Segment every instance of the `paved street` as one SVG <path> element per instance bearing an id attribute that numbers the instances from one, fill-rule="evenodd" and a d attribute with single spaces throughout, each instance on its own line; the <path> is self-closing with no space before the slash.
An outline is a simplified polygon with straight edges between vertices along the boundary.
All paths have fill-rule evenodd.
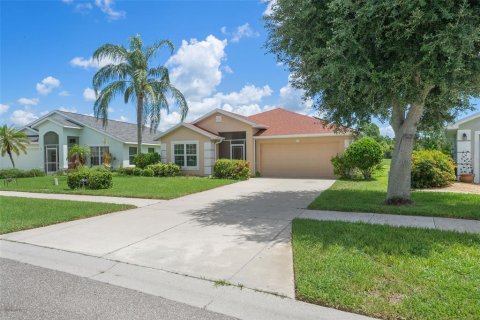
<path id="1" fill-rule="evenodd" d="M 91 319 L 114 320 L 154 319 L 219 320 L 235 319 L 223 315 L 192 306 L 158 297 L 69 274 L 26 264 L 6 259 L 0 259 L 0 319 L 11 320 L 54 320 L 58 319 L 79 320 Z"/>

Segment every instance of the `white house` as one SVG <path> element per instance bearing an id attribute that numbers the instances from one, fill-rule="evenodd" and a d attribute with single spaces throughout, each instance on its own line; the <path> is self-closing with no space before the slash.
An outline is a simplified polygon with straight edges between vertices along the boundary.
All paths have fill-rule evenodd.
<path id="1" fill-rule="evenodd" d="M 110 153 L 112 157 L 112 164 L 113 168 L 123 167 L 132 165 L 133 158 L 137 151 L 137 129 L 135 124 L 112 120 L 108 120 L 108 125 L 103 128 L 102 121 L 90 116 L 56 110 L 51 112 L 20 129 L 25 132 L 31 142 L 27 149 L 27 155 L 21 153 L 19 157 L 13 156 L 17 169 L 29 169 L 36 168 L 44 170 L 48 173 L 53 173 L 69 167 L 69 163 L 67 155 L 70 147 L 77 144 L 90 146 L 91 154 L 87 162 L 90 165 L 102 165 L 104 152 Z M 160 152 L 161 146 L 159 141 L 154 141 L 154 137 L 159 132 L 151 132 L 147 128 L 143 133 L 142 152 Z M 0 157 L 0 169 L 12 168 L 8 154 L 4 157 Z"/>
<path id="2" fill-rule="evenodd" d="M 471 166 L 473 169 L 475 183 L 480 183 L 480 112 L 460 120 L 447 128 L 447 136 L 453 143 L 455 160 L 457 163 L 457 173 L 459 174 L 466 171 Z"/>

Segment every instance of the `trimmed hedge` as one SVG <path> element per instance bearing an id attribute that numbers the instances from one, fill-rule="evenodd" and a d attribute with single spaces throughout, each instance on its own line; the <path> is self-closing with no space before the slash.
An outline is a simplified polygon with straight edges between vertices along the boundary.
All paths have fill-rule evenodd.
<path id="1" fill-rule="evenodd" d="M 217 178 L 236 179 L 240 179 L 242 180 L 250 178 L 250 171 L 249 162 L 242 160 L 219 159 L 215 162 L 214 167 L 214 176 Z"/>
<path id="2" fill-rule="evenodd" d="M 352 177 L 352 171 L 353 169 L 351 165 L 347 162 L 346 158 L 342 155 L 338 155 L 330 159 L 333 166 L 334 175 L 341 177 L 339 178 L 347 179 L 351 179 Z"/>
<path id="3" fill-rule="evenodd" d="M 161 163 L 150 165 L 146 168 L 153 170 L 154 174 L 154 176 L 161 177 L 170 177 L 177 176 L 181 174 L 181 167 L 173 162 L 168 162 L 170 163 Z"/>
<path id="4" fill-rule="evenodd" d="M 44 171 L 39 169 L 24 170 L 16 169 L 4 169 L 0 170 L 0 179 L 11 178 L 24 178 L 37 177 L 41 177 L 46 175 Z"/>
<path id="5" fill-rule="evenodd" d="M 103 167 L 99 166 L 100 167 L 87 168 L 89 167 L 79 167 L 78 169 L 71 172 L 67 175 L 67 185 L 72 189 L 86 188 L 87 189 L 108 189 L 113 186 L 112 173 Z"/>
<path id="6" fill-rule="evenodd" d="M 181 174 L 181 168 L 177 164 L 169 162 L 171 163 L 159 163 L 148 165 L 145 169 L 141 169 L 136 167 L 130 167 L 120 168 L 117 172 L 122 175 L 128 175 L 153 177 L 170 177 L 177 176 Z"/>
<path id="7" fill-rule="evenodd" d="M 358 168 L 362 174 L 365 179 L 370 179 L 372 174 L 376 168 L 380 165 L 383 158 L 383 151 L 381 146 L 378 142 L 373 139 L 369 137 L 364 137 L 352 143 L 346 150 L 344 155 L 346 163 L 352 168 Z"/>
<path id="8" fill-rule="evenodd" d="M 455 163 L 451 157 L 437 150 L 422 150 L 420 151 L 414 151 L 412 155 L 411 176 L 411 187 L 419 189 L 423 188 L 442 187 L 450 185 L 455 178 Z"/>
<path id="9" fill-rule="evenodd" d="M 155 164 L 160 162 L 160 156 L 158 153 L 154 152 L 152 153 L 144 153 L 135 155 L 134 158 L 133 162 L 135 166 L 141 169 L 145 168 L 149 165 Z"/>

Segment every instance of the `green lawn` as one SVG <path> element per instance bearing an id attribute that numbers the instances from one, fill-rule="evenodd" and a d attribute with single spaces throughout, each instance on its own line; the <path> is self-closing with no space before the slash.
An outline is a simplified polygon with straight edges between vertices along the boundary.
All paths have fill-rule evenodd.
<path id="1" fill-rule="evenodd" d="M 66 176 L 59 176 L 59 186 L 54 186 L 53 180 L 52 176 L 19 179 L 17 184 L 11 183 L 8 187 L 0 184 L 0 190 L 22 191 L 46 193 L 56 193 L 79 194 L 126 197 L 141 198 L 164 199 L 170 199 L 179 197 L 193 193 L 207 190 L 235 182 L 233 180 L 219 179 L 212 179 L 200 177 L 173 177 L 169 178 L 147 177 L 125 176 L 114 175 L 113 180 L 113 186 L 111 189 L 95 190 L 72 190 L 68 188 L 66 181 Z"/>
<path id="2" fill-rule="evenodd" d="M 386 319 L 430 319 L 434 320 L 449 319 L 480 319 L 480 235 L 411 228 L 404 228 L 356 223 L 317 221 L 301 219 L 294 219 L 292 229 L 296 295 L 298 299 L 313 303 Z"/>
<path id="3" fill-rule="evenodd" d="M 134 206 L 128 205 L 98 203 L 56 200 L 38 199 L 9 197 L 0 196 L 0 234 L 39 227 L 62 222 L 90 217 L 127 209 L 134 208 Z"/>
<path id="4" fill-rule="evenodd" d="M 355 212 L 369 212 L 410 215 L 447 217 L 471 219 L 480 219 L 480 195 L 464 194 L 445 192 L 413 192 L 412 195 L 415 204 L 411 206 L 389 206 L 382 204 L 386 196 L 389 162 L 385 160 L 384 165 L 384 169 L 374 174 L 374 180 L 368 181 L 337 180 L 331 188 L 323 192 L 309 205 L 309 209 L 314 209 Z"/>

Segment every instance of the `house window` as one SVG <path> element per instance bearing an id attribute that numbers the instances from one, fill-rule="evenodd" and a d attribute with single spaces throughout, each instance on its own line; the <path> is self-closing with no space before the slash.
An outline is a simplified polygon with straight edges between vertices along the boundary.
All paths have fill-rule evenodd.
<path id="1" fill-rule="evenodd" d="M 184 169 L 191 170 L 198 169 L 198 142 L 173 142 L 173 161 Z"/>
<path id="2" fill-rule="evenodd" d="M 129 147 L 129 164 L 132 165 L 134 164 L 134 157 L 137 153 L 137 147 Z"/>
<path id="3" fill-rule="evenodd" d="M 102 165 L 104 161 L 104 155 L 105 153 L 109 153 L 109 147 L 107 146 L 102 147 L 100 146 L 92 146 L 94 147 L 90 147 L 91 154 L 90 155 L 90 164 L 91 166 L 95 166 Z"/>
<path id="4" fill-rule="evenodd" d="M 155 148 L 148 148 L 148 153 L 154 153 L 155 152 Z"/>

